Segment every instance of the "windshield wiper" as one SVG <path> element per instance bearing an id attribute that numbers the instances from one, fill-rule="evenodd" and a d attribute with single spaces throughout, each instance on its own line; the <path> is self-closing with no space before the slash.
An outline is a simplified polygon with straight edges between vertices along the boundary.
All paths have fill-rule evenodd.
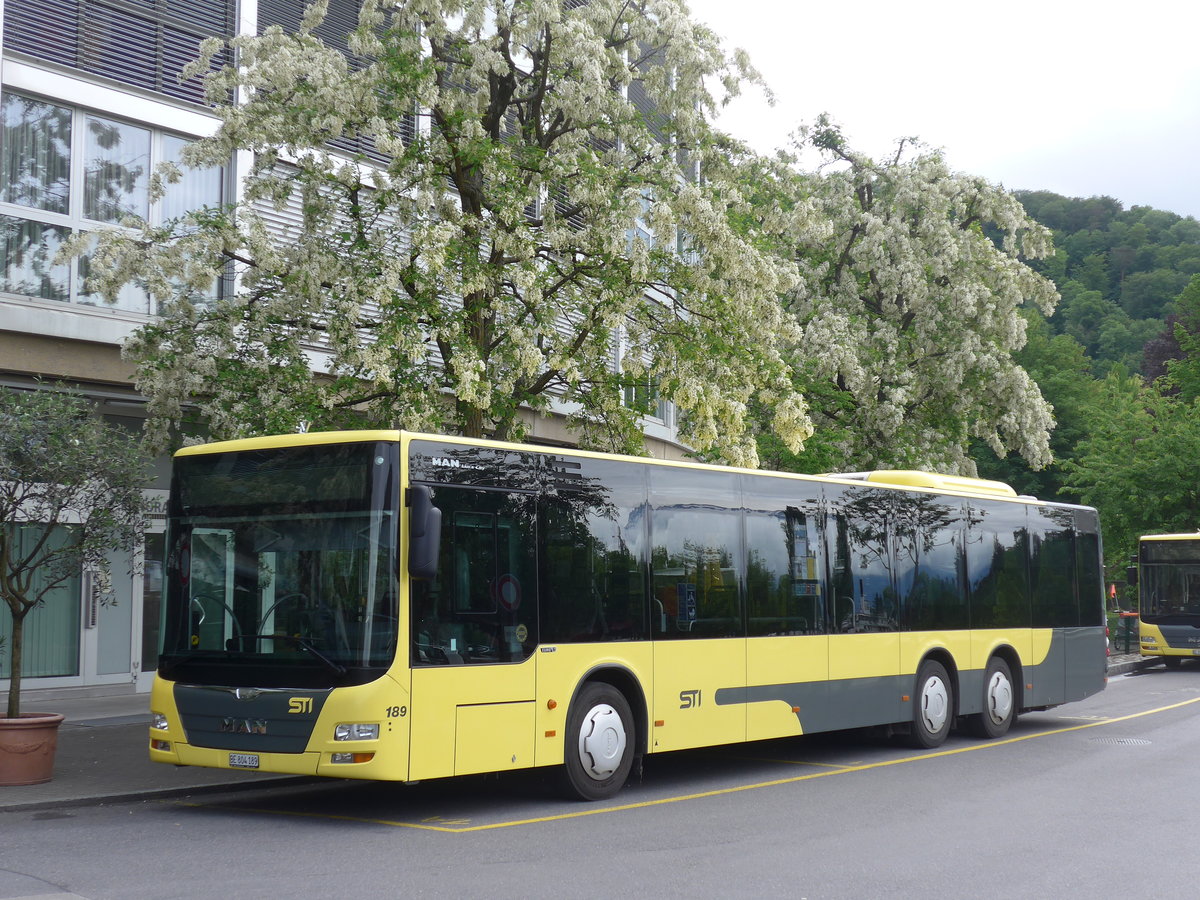
<path id="1" fill-rule="evenodd" d="M 294 644 L 317 660 L 336 675 L 341 676 L 346 674 L 347 668 L 327 656 L 319 650 L 308 640 L 299 636 L 284 634 L 257 634 L 255 635 L 238 635 L 233 641 L 286 640 Z"/>

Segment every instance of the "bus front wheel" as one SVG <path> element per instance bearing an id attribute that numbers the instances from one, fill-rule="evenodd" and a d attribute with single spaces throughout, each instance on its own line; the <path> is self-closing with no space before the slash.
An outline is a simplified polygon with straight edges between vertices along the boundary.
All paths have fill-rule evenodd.
<path id="1" fill-rule="evenodd" d="M 632 767 L 634 752 L 634 734 L 629 704 L 623 694 L 613 686 L 602 682 L 591 682 L 584 687 L 572 705 L 568 715 L 563 773 L 563 786 L 568 796 L 584 800 L 601 800 L 613 796 L 623 787 Z"/>
<path id="2" fill-rule="evenodd" d="M 912 745 L 920 749 L 931 749 L 939 746 L 946 740 L 953 722 L 953 688 L 945 667 L 935 660 L 926 660 L 919 668 L 915 684 L 914 699 L 914 710 L 911 734 Z"/>
<path id="3" fill-rule="evenodd" d="M 988 739 L 998 738 L 1007 733 L 1016 717 L 1017 708 L 1015 691 L 1009 666 L 1004 660 L 994 656 L 989 662 L 984 681 L 983 698 L 983 711 L 971 719 L 972 729 L 977 736 Z"/>

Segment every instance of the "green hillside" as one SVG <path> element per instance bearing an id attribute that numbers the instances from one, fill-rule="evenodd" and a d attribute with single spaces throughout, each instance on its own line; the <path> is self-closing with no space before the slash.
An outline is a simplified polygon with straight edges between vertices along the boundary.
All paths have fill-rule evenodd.
<path id="1" fill-rule="evenodd" d="M 1111 197 L 1069 198 L 1047 192 L 1016 192 L 1029 215 L 1053 230 L 1056 253 L 1048 259 L 1031 261 L 1030 265 L 1054 281 L 1063 299 L 1050 319 L 1028 310 L 1028 344 L 1017 356 L 1054 406 L 1057 424 L 1052 441 L 1056 463 L 1037 473 L 1016 458 L 998 459 L 982 444 L 973 452 L 982 476 L 1006 480 L 1019 490 L 1042 497 L 1097 505 L 1104 519 L 1109 562 L 1123 557 L 1136 534 L 1159 530 L 1194 530 L 1200 527 L 1200 506 L 1193 467 L 1200 456 L 1200 413 L 1195 406 L 1200 384 L 1200 348 L 1200 221 L 1150 207 L 1125 208 Z"/>

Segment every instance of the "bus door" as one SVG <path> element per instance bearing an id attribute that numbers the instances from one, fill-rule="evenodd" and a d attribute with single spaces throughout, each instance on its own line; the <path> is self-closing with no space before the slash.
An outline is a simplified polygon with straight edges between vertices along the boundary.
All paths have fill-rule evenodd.
<path id="1" fill-rule="evenodd" d="M 330 546 L 331 534 L 341 537 L 341 531 L 316 527 L 310 522 L 294 520 L 286 537 L 266 523 L 239 529 L 196 528 L 191 532 L 190 563 L 186 574 L 192 614 L 192 632 L 196 647 L 271 654 L 284 649 L 288 653 L 303 655 L 292 643 L 269 639 L 268 635 L 299 635 L 312 642 L 324 654 L 345 662 L 351 641 L 345 611 L 351 595 L 361 596 L 365 588 L 347 592 L 345 585 L 358 557 L 340 546 Z M 286 543 L 288 550 L 265 549 Z M 361 579 L 355 584 L 370 583 L 375 579 Z M 324 627 L 317 627 L 318 620 L 326 620 Z"/>
<path id="2" fill-rule="evenodd" d="M 747 740 L 756 740 L 796 735 L 821 728 L 828 719 L 828 636 L 823 528 L 819 485 L 803 482 L 780 483 L 776 478 L 743 475 L 748 570 L 747 575 Z"/>
<path id="3" fill-rule="evenodd" d="M 651 632 L 655 640 L 651 748 L 653 752 L 744 741 L 746 732 L 746 642 L 742 603 L 743 559 L 740 499 L 737 475 L 658 468 L 650 471 L 651 519 Z"/>
<path id="4" fill-rule="evenodd" d="M 234 531 L 230 529 L 196 528 L 192 530 L 188 561 L 183 570 L 191 611 L 191 623 L 190 632 L 194 646 L 207 649 L 225 648 L 231 639 L 240 637 L 243 629 L 234 609 L 236 562 L 236 543 Z"/>
<path id="5" fill-rule="evenodd" d="M 894 514 L 894 492 L 866 487 L 844 489 L 826 488 L 830 511 L 827 529 L 830 570 L 829 707 L 837 722 L 829 727 L 846 728 L 906 720 L 911 713 L 903 707 L 901 698 L 912 685 L 902 683 L 900 665 L 899 605 L 893 581 L 892 558 L 889 548 L 889 530 Z"/>
<path id="6" fill-rule="evenodd" d="M 411 635 L 412 688 L 410 778 L 417 779 L 521 768 L 533 765 L 536 681 L 533 654 L 538 638 L 536 582 L 536 505 L 534 493 L 437 485 L 432 501 L 442 512 L 442 534 L 437 578 L 412 582 Z"/>

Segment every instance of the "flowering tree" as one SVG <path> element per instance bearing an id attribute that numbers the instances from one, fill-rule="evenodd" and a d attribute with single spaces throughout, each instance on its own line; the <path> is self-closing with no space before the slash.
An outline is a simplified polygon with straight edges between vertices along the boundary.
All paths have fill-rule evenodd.
<path id="1" fill-rule="evenodd" d="M 238 65 L 205 76 L 220 128 L 184 155 L 189 165 L 219 165 L 241 150 L 256 160 L 238 205 L 199 212 L 161 227 L 106 234 L 89 258 L 93 285 L 108 294 L 135 278 L 159 298 L 160 319 L 142 329 L 127 347 L 154 417 L 151 434 L 160 441 L 191 405 L 219 437 L 352 423 L 450 430 L 476 436 L 521 437 L 521 408 L 546 412 L 557 397 L 586 446 L 636 451 L 641 445 L 640 417 L 654 394 L 678 405 L 682 440 L 724 459 L 753 465 L 758 457 L 745 412 L 753 400 L 770 407 L 773 430 L 795 450 L 811 430 L 802 397 L 792 385 L 783 351 L 800 333 L 777 299 L 795 283 L 795 262 L 766 252 L 731 223 L 745 199 L 734 182 L 696 177 L 717 137 L 705 122 L 719 101 L 706 86 L 719 82 L 730 92 L 752 71 L 724 57 L 712 32 L 690 21 L 680 0 L 393 0 L 366 0 L 347 56 L 315 37 L 326 2 L 311 5 L 299 31 L 233 39 Z M 229 266 L 238 279 L 219 299 L 203 299 Z M 284 234 L 267 222 L 288 208 L 299 222 Z M 350 158 L 329 148 L 349 141 L 364 149 Z M 215 42 L 193 69 L 206 73 Z"/>
<path id="2" fill-rule="evenodd" d="M 1050 232 L 1030 219 L 1013 196 L 981 179 L 951 172 L 940 154 L 923 150 L 911 156 L 909 142 L 901 141 L 894 158 L 878 163 L 848 148 L 839 130 L 824 119 L 803 132 L 805 144 L 824 153 L 826 164 L 819 173 L 794 178 L 791 191 L 816 205 L 823 228 L 793 229 L 790 249 L 803 271 L 791 307 L 804 331 L 794 356 L 797 379 L 804 387 L 817 431 L 805 455 L 791 463 L 814 470 L 915 466 L 974 475 L 968 448 L 973 436 L 984 440 L 1000 455 L 1015 450 L 1037 469 L 1048 464 L 1052 415 L 1036 384 L 1011 356 L 1024 344 L 1026 320 L 1018 313 L 1023 304 L 1033 304 L 1049 315 L 1058 300 L 1053 284 L 1021 261 L 1050 253 Z"/>

